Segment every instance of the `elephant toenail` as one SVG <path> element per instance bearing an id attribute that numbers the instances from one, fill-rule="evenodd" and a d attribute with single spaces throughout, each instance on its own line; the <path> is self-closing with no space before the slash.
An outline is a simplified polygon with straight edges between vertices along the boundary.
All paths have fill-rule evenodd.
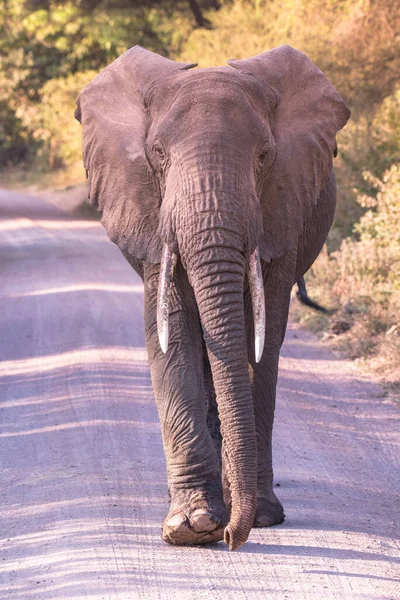
<path id="1" fill-rule="evenodd" d="M 184 523 L 186 519 L 185 515 L 181 513 L 178 513 L 174 515 L 167 521 L 166 526 L 174 529 L 179 527 Z"/>
<path id="2" fill-rule="evenodd" d="M 192 527 L 195 531 L 211 531 L 215 529 L 217 525 L 212 521 L 212 517 L 210 513 L 205 509 L 198 509 L 191 514 L 190 520 Z"/>

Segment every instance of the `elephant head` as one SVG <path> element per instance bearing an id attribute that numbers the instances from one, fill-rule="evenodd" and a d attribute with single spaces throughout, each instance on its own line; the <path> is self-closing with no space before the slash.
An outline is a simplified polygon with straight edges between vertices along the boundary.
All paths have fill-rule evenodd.
<path id="1" fill-rule="evenodd" d="M 160 341 L 165 351 L 167 346 L 168 281 L 174 255 L 179 255 L 194 291 L 212 371 L 228 464 L 232 498 L 231 516 L 224 538 L 232 549 L 246 541 L 254 520 L 257 467 L 255 430 L 244 323 L 243 290 L 245 271 L 249 268 L 258 337 L 257 360 L 262 350 L 262 314 L 264 306 L 258 253 L 266 262 L 278 257 L 295 246 L 306 222 L 330 176 L 337 132 L 348 120 L 349 110 L 322 72 L 302 53 L 286 45 L 247 60 L 229 61 L 229 67 L 192 70 L 193 65 L 174 62 L 137 47 L 132 48 L 101 72 L 82 92 L 77 101 L 76 117 L 83 125 L 83 159 L 89 174 L 91 202 L 102 211 L 102 221 L 112 241 L 134 258 L 152 263 L 161 263 L 159 310 Z"/>

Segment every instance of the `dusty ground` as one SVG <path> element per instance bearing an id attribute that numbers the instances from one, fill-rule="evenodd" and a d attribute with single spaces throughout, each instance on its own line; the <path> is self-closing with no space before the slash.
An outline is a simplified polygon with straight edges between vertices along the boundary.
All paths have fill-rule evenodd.
<path id="1" fill-rule="evenodd" d="M 111 243 L 98 222 L 72 218 L 44 202 L 9 192 L 0 192 L 0 385 L 1 525 L 0 598 L 6 600 L 120 600 L 152 599 L 219 600 L 237 599 L 344 600 L 400 600 L 399 489 L 399 409 L 383 397 L 380 388 L 317 343 L 314 338 L 293 326 L 289 328 L 282 357 L 275 434 L 275 468 L 277 492 L 284 504 L 288 518 L 283 525 L 267 530 L 253 530 L 245 547 L 231 554 L 224 545 L 198 549 L 170 547 L 160 540 L 160 526 L 167 509 L 166 476 L 158 422 L 144 348 L 141 282 Z"/>
<path id="2" fill-rule="evenodd" d="M 48 203 L 56 207 L 65 212 L 74 213 L 85 212 L 85 209 L 90 208 L 90 204 L 88 200 L 88 184 L 86 182 L 78 185 L 68 186 L 62 188 L 56 189 L 49 188 L 49 189 L 38 190 L 32 194 L 44 200 Z M 92 213 L 96 214 L 95 208 Z"/>

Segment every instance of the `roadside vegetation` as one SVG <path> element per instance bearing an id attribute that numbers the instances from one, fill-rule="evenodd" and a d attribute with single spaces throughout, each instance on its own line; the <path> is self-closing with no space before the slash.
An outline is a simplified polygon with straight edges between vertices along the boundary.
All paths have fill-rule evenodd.
<path id="1" fill-rule="evenodd" d="M 336 348 L 345 352 L 348 356 L 361 362 L 362 366 L 383 378 L 396 395 L 400 392 L 400 193 L 400 164 L 394 164 L 384 174 L 382 180 L 374 177 L 368 172 L 363 175 L 376 191 L 376 195 L 359 194 L 357 198 L 360 207 L 365 211 L 353 228 L 353 235 L 343 239 L 338 249 L 330 253 L 326 247 L 308 274 L 307 279 L 310 295 L 321 304 L 330 309 L 330 314 L 316 313 L 293 303 L 293 313 L 296 319 L 316 332 L 323 332 L 323 338 Z"/>
<path id="2" fill-rule="evenodd" d="M 76 95 L 94 74 L 128 48 L 137 44 L 174 59 L 199 62 L 200 66 L 223 65 L 228 58 L 242 58 L 262 52 L 286 42 L 307 53 L 329 77 L 352 110 L 352 119 L 338 138 L 339 154 L 335 162 L 338 181 L 338 206 L 336 219 L 325 249 L 307 277 L 310 296 L 334 311 L 330 316 L 319 315 L 294 304 L 294 317 L 323 334 L 329 342 L 378 372 L 394 385 L 400 381 L 400 118 L 400 4 L 389 0 L 83 0 L 77 2 L 49 0 L 0 0 L 0 27 L 3 33 L 0 39 L 0 176 L 9 185 L 43 182 L 66 186 L 80 182 L 84 175 L 80 160 L 80 127 L 72 117 Z"/>

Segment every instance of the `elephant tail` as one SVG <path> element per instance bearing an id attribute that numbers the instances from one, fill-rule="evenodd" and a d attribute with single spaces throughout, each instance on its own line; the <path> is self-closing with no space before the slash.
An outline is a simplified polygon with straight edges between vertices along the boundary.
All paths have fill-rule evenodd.
<path id="1" fill-rule="evenodd" d="M 332 314 L 333 311 L 329 310 L 310 299 L 308 295 L 305 282 L 304 277 L 301 277 L 297 282 L 298 291 L 296 292 L 296 296 L 301 303 L 318 311 L 327 314 Z"/>

